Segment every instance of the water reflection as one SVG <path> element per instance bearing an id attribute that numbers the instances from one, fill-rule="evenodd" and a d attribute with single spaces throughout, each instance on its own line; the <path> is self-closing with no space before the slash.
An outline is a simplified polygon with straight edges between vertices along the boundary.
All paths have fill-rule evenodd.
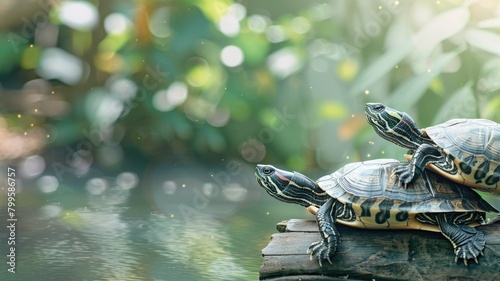
<path id="1" fill-rule="evenodd" d="M 161 167 L 143 175 L 125 172 L 115 178 L 95 175 L 72 182 L 61 180 L 56 185 L 51 175 L 41 175 L 25 185 L 18 197 L 29 203 L 19 210 L 20 215 L 17 253 L 20 258 L 15 279 L 0 270 L 0 280 L 244 280 L 258 280 L 258 269 L 262 261 L 260 251 L 268 242 L 271 233 L 275 232 L 275 223 L 280 220 L 298 216 L 294 210 L 302 212 L 302 208 L 297 207 L 290 212 L 287 204 L 277 204 L 254 183 L 252 167 L 244 167 L 237 176 L 233 174 L 224 181 L 215 181 L 210 175 L 222 176 L 223 169 L 210 168 L 215 172 L 198 167 L 190 167 L 174 170 Z M 6 252 L 6 243 L 0 243 L 0 252 Z M 0 213 L 0 219 L 5 221 L 5 215 Z M 6 236 L 0 231 L 0 238 Z"/>
<path id="2" fill-rule="evenodd" d="M 127 189 L 123 189 L 117 185 L 105 189 L 106 183 L 105 179 L 94 179 L 87 183 L 87 189 L 90 195 L 87 199 L 88 207 L 63 211 L 59 205 L 50 204 L 42 207 L 39 218 L 48 222 L 42 238 L 34 243 L 34 255 L 43 260 L 37 260 L 38 266 L 43 265 L 49 268 L 57 268 L 61 274 L 65 273 L 70 276 L 75 280 L 85 277 L 92 277 L 91 280 L 144 280 L 135 273 L 140 270 L 139 257 L 133 247 L 133 241 L 130 236 L 131 228 L 129 223 L 123 219 L 123 213 L 130 208 L 124 205 L 131 192 Z M 80 269 L 75 273 L 74 268 Z"/>
<path id="3" fill-rule="evenodd" d="M 52 204 L 48 204 L 40 208 L 40 219 L 50 219 L 59 217 L 63 210 L 61 206 Z"/>
<path id="4" fill-rule="evenodd" d="M 185 267 L 195 271 L 200 280 L 236 280 L 247 279 L 248 273 L 232 254 L 228 249 L 231 248 L 230 237 L 226 231 L 224 225 L 209 215 L 197 214 L 191 217 L 187 220 L 169 217 L 163 215 L 151 214 L 149 220 L 149 228 L 146 234 L 147 240 L 153 247 L 155 252 L 166 258 L 171 262 L 172 267 L 178 266 Z"/>
<path id="5" fill-rule="evenodd" d="M 121 213 L 126 210 L 126 207 L 107 206 L 107 207 L 94 210 L 87 209 L 81 210 L 77 210 L 75 215 L 77 215 L 81 221 L 77 229 L 91 246 L 91 252 L 94 253 L 95 262 L 99 264 L 96 274 L 99 279 L 108 279 L 112 277 L 126 277 L 130 280 L 134 279 L 134 272 L 132 269 L 137 267 L 137 261 L 138 257 L 134 253 L 134 249 L 131 247 L 133 243 L 129 236 L 130 229 L 129 224 L 122 220 Z M 116 195 L 112 198 L 119 198 Z"/>

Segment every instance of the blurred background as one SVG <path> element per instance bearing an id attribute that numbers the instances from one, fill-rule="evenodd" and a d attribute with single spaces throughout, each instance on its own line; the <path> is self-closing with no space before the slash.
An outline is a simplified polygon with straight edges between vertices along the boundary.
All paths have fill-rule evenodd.
<path id="1" fill-rule="evenodd" d="M 285 169 L 296 170 L 316 178 L 351 162 L 377 158 L 403 159 L 404 150 L 378 137 L 365 121 L 363 111 L 365 102 L 381 102 L 411 115 L 422 128 L 453 118 L 486 118 L 500 123 L 500 3 L 496 1 L 363 1 L 165 0 L 107 1 L 5 0 L 0 7 L 0 143 L 1 221 L 7 222 L 7 168 L 16 169 L 16 235 L 17 274 L 8 273 L 5 261 L 0 272 L 0 280 L 256 280 L 262 259 L 259 251 L 268 243 L 278 221 L 293 218 L 314 218 L 302 208 L 273 200 L 255 183 L 254 168 L 256 163 L 269 163 Z M 0 253 L 7 253 L 7 229 L 0 226 Z M 486 200 L 500 208 L 498 199 L 486 196 Z"/>

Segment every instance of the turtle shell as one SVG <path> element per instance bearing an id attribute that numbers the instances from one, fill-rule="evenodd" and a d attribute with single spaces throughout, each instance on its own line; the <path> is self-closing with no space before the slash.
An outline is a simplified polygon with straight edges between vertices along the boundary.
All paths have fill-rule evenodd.
<path id="1" fill-rule="evenodd" d="M 429 213 L 462 212 L 498 212 L 495 208 L 481 198 L 475 191 L 462 185 L 446 179 L 430 171 L 424 171 L 422 175 L 405 187 L 400 184 L 394 170 L 399 166 L 405 164 L 393 159 L 379 159 L 370 161 L 351 163 L 331 174 L 318 179 L 318 184 L 325 192 L 345 205 L 351 214 L 346 218 L 346 212 L 337 213 L 337 217 L 340 222 L 356 227 L 375 228 L 409 228 L 439 231 L 438 227 L 424 224 L 413 218 L 418 214 Z"/>
<path id="2" fill-rule="evenodd" d="M 456 174 L 448 173 L 438 168 L 433 163 L 429 168 L 454 181 L 489 192 L 496 188 L 500 194 L 500 124 L 486 119 L 453 119 L 441 124 L 423 129 L 422 132 L 426 133 L 454 162 L 458 169 Z"/>

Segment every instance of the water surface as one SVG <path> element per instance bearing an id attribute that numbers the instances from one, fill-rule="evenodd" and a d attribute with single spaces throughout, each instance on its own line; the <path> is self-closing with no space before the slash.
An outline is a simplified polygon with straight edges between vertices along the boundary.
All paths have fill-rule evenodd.
<path id="1" fill-rule="evenodd" d="M 57 180 L 55 186 L 52 176 L 46 174 L 30 179 L 23 179 L 18 188 L 17 205 L 18 226 L 16 230 L 16 274 L 8 273 L 5 264 L 0 273 L 0 280 L 242 280 L 257 280 L 259 268 L 262 262 L 261 250 L 268 242 L 277 222 L 283 219 L 302 217 L 312 218 L 302 207 L 289 205 L 270 198 L 254 181 L 253 166 L 243 167 L 239 174 L 220 180 L 213 177 L 222 174 L 194 165 L 182 167 L 155 166 L 142 174 L 131 172 L 121 172 L 113 176 L 104 176 L 97 172 L 78 178 L 67 177 Z M 0 221 L 6 222 L 6 194 L 2 193 Z M 0 234 L 2 255 L 7 252 L 6 233 L 3 228 Z"/>

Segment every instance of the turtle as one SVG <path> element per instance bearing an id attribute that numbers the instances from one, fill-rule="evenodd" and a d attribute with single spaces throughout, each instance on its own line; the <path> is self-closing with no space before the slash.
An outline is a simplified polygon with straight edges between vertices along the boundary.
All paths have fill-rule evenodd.
<path id="1" fill-rule="evenodd" d="M 365 114 L 368 122 L 381 137 L 409 150 L 409 154 L 404 156 L 409 160 L 409 164 L 396 171 L 402 184 L 407 184 L 416 178 L 426 168 L 430 169 L 451 180 L 494 195 L 500 194 L 500 124 L 486 119 L 452 119 L 443 123 L 420 130 L 413 119 L 407 114 L 388 107 L 380 103 L 367 103 L 365 107 Z"/>
<path id="2" fill-rule="evenodd" d="M 334 223 L 339 223 L 353 227 L 371 229 L 413 229 L 440 232 L 453 244 L 456 262 L 461 258 L 466 265 L 469 259 L 477 261 L 485 246 L 484 234 L 473 227 L 485 224 L 485 212 L 499 212 L 473 190 L 460 184 L 456 183 L 427 170 L 423 172 L 421 177 L 411 183 L 406 188 L 399 184 L 393 171 L 406 164 L 393 159 L 377 159 L 367 161 L 349 163 L 331 174 L 322 177 L 315 181 L 300 173 L 282 170 L 270 165 L 258 164 L 255 173 L 257 181 L 271 196 L 281 201 L 298 204 L 305 207 L 320 208 L 315 214 L 322 240 L 312 243 L 307 251 L 312 259 L 316 259 L 321 267 L 325 261 L 332 263 L 332 258 L 339 244 L 339 233 Z"/>

